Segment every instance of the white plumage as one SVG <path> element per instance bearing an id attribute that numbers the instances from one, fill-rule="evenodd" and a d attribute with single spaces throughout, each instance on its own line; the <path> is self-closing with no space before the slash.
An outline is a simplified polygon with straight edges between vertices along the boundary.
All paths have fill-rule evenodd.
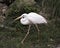
<path id="1" fill-rule="evenodd" d="M 46 19 L 42 16 L 36 13 L 32 12 L 27 14 L 25 13 L 23 14 L 19 17 L 14 20 L 14 21 L 18 20 L 19 18 L 21 23 L 21 24 L 25 25 L 29 25 L 29 28 L 27 33 L 25 37 L 22 41 L 22 44 L 23 42 L 29 33 L 29 32 L 31 25 L 31 24 L 35 24 L 36 27 L 39 33 L 39 30 L 37 24 L 47 23 Z M 21 18 L 22 19 L 20 19 L 20 18 Z"/>
<path id="2" fill-rule="evenodd" d="M 42 16 L 36 13 L 32 12 L 28 14 L 25 14 L 27 13 L 20 15 L 22 16 L 18 17 L 18 19 L 21 18 L 20 22 L 24 25 L 34 24 L 38 24 L 47 23 L 46 19 Z"/>
<path id="3" fill-rule="evenodd" d="M 36 24 L 47 23 L 46 19 L 42 16 L 36 13 L 31 12 L 31 13 L 28 14 L 28 19 L 34 24 Z"/>

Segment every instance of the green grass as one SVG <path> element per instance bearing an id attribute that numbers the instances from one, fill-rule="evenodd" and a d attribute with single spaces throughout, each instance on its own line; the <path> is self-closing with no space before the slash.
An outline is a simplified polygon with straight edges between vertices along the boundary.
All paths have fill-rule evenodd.
<path id="1" fill-rule="evenodd" d="M 43 25 L 39 25 L 40 33 L 39 32 L 39 36 L 38 38 L 38 33 L 36 29 L 36 27 L 32 26 L 30 32 L 30 33 L 24 42 L 23 46 L 21 43 L 21 41 L 24 37 L 27 31 L 28 27 L 29 26 L 22 26 L 24 25 L 19 26 L 17 25 L 19 24 L 15 25 L 19 27 L 17 27 L 17 30 L 16 31 L 12 31 L 5 29 L 0 29 L 0 48 L 55 48 L 56 44 L 58 44 L 60 41 L 60 34 L 59 25 L 56 25 L 52 23 L 53 24 Z"/>

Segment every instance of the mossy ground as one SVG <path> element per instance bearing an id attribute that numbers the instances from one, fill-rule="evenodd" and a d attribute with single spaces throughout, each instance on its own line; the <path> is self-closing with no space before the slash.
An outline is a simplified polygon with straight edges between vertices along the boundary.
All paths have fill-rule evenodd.
<path id="1" fill-rule="evenodd" d="M 58 25 L 50 24 L 46 25 L 43 24 L 39 25 L 38 25 L 40 30 L 39 37 L 38 36 L 38 31 L 37 31 L 35 26 L 34 28 L 34 24 L 31 28 L 30 33 L 24 42 L 23 46 L 21 43 L 21 41 L 24 37 L 27 31 L 28 27 L 29 26 L 22 26 L 24 25 L 19 26 L 21 25 L 18 26 L 16 31 L 12 31 L 1 28 L 3 29 L 0 29 L 0 48 L 55 48 L 56 44 L 58 44 L 60 41 L 60 33 L 59 26 Z"/>

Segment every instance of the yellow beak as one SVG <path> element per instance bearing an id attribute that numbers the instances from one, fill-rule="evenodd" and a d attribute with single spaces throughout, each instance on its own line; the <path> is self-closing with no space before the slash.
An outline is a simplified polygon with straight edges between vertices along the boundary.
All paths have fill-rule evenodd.
<path id="1" fill-rule="evenodd" d="M 21 18 L 23 16 L 20 16 L 15 19 L 13 20 L 15 21 Z"/>

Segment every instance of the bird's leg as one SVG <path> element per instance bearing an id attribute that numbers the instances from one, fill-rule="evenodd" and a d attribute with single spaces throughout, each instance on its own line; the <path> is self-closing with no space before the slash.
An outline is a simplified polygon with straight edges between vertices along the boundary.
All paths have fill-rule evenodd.
<path id="1" fill-rule="evenodd" d="M 38 31 L 38 40 L 39 38 L 39 31 L 40 31 L 37 24 L 35 24 L 36 27 Z M 38 41 L 39 43 L 39 40 Z"/>
<path id="2" fill-rule="evenodd" d="M 29 25 L 28 31 L 25 36 L 21 42 L 23 44 L 24 41 L 28 35 L 30 30 L 31 25 Z"/>
<path id="3" fill-rule="evenodd" d="M 36 28 L 37 28 L 38 32 L 40 31 L 37 24 L 35 24 Z"/>

